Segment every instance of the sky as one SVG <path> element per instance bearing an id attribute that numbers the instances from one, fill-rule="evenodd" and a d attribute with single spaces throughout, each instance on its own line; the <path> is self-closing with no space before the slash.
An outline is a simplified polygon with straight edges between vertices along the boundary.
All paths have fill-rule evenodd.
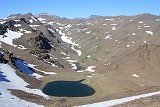
<path id="1" fill-rule="evenodd" d="M 28 13 L 30 12 L 34 14 L 45 13 L 45 12 L 50 14 L 62 17 L 71 18 L 86 18 L 90 16 L 91 15 L 112 16 L 125 15 L 135 15 L 144 13 L 148 13 L 156 15 L 160 15 L 160 0 L 3 0 L 1 1 L 0 12 L 0 18 L 4 18 L 12 14 L 16 14 L 19 13 L 23 14 Z"/>

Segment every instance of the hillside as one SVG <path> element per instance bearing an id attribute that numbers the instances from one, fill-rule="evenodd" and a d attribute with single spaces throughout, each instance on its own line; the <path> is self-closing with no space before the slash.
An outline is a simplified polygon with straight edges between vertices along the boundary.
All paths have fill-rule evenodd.
<path id="1" fill-rule="evenodd" d="M 160 24 L 160 16 L 157 16 L 149 14 L 141 14 L 134 16 L 99 16 L 93 15 L 88 18 L 81 18 L 71 19 L 63 18 L 45 13 L 34 15 L 30 13 L 26 14 L 17 14 L 11 15 L 6 18 L 0 20 L 0 49 L 4 54 L 4 58 L 0 66 L 0 88 L 0 101 L 4 101 L 0 105 L 4 106 L 5 102 L 9 102 L 7 106 L 8 106 L 20 99 L 20 105 L 27 106 L 36 106 L 59 107 L 74 106 L 121 98 L 122 98 L 159 91 L 160 87 L 159 81 L 160 71 L 160 30 L 159 32 Z M 56 81 L 67 82 L 79 83 L 78 86 L 82 86 L 82 90 L 86 91 L 84 87 L 88 87 L 93 93 L 82 96 L 77 95 L 77 97 L 64 95 L 65 96 L 56 96 L 45 93 L 45 88 L 49 83 L 53 83 Z M 123 104 L 118 106 L 126 107 L 129 104 L 135 103 L 135 105 L 143 107 L 153 102 L 152 106 L 159 106 L 159 96 L 153 96 L 155 95 L 149 97 L 146 103 L 143 98 L 139 100 Z M 18 105 L 12 105 L 16 107 Z M 18 83 L 22 85 L 17 85 Z"/>

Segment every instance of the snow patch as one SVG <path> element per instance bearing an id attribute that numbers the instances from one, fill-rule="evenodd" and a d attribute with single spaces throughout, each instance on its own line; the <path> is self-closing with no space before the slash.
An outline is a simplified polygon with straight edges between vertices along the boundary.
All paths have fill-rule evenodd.
<path id="1" fill-rule="evenodd" d="M 153 35 L 153 32 L 151 31 L 144 31 L 147 33 L 151 35 Z"/>
<path id="2" fill-rule="evenodd" d="M 0 90 L 1 95 L 0 96 L 0 100 L 1 104 L 0 102 L 0 107 L 21 107 L 19 106 L 24 107 L 45 107 L 43 105 L 39 105 L 34 103 L 23 100 L 11 94 L 9 90 L 8 91 L 5 87 L 1 87 Z"/>
<path id="3" fill-rule="evenodd" d="M 160 19 L 156 19 L 156 21 L 160 21 Z"/>
<path id="4" fill-rule="evenodd" d="M 58 74 L 54 72 L 48 72 L 41 70 L 40 70 L 36 68 L 34 68 L 38 65 L 28 64 L 28 66 L 35 70 L 43 73 L 46 74 L 52 75 L 53 74 Z"/>
<path id="5" fill-rule="evenodd" d="M 96 71 L 92 69 L 96 67 L 96 66 L 91 65 L 90 67 L 89 65 L 85 71 L 93 72 Z"/>
<path id="6" fill-rule="evenodd" d="M 36 21 L 38 20 L 35 18 L 36 17 L 31 16 L 32 19 Z"/>
<path id="7" fill-rule="evenodd" d="M 28 20 L 30 21 L 28 22 L 33 23 L 33 20 L 31 19 Z"/>
<path id="8" fill-rule="evenodd" d="M 113 21 L 115 19 L 111 18 L 109 19 L 104 19 L 107 21 Z"/>
<path id="9" fill-rule="evenodd" d="M 131 45 L 126 45 L 127 48 L 131 47 L 129 46 Z"/>
<path id="10" fill-rule="evenodd" d="M 144 23 L 142 22 L 144 21 L 139 21 L 140 24 Z"/>
<path id="11" fill-rule="evenodd" d="M 107 39 L 111 38 L 112 35 L 108 34 L 110 35 L 108 35 L 103 39 Z"/>
<path id="12" fill-rule="evenodd" d="M 88 55 L 87 58 L 90 58 L 91 56 L 92 55 Z"/>
<path id="13" fill-rule="evenodd" d="M 115 26 L 119 24 L 111 24 L 109 25 L 114 25 Z"/>
<path id="14" fill-rule="evenodd" d="M 160 93 L 160 91 L 156 91 L 158 92 L 155 92 L 144 94 L 139 95 L 135 96 L 128 97 L 119 99 L 117 99 L 106 101 L 96 103 L 90 104 L 79 106 L 76 107 L 109 107 L 121 104 L 131 101 L 142 98 L 151 97 L 149 96 L 159 95 Z"/>
<path id="15" fill-rule="evenodd" d="M 65 42 L 72 45 L 72 47 L 71 48 L 75 51 L 77 52 L 78 56 L 81 56 L 82 53 L 81 50 L 78 50 L 73 47 L 75 46 L 79 47 L 79 44 L 77 44 L 74 42 L 72 42 L 72 37 L 70 37 L 66 36 L 60 29 L 59 34 L 61 35 L 61 39 Z"/>
<path id="16" fill-rule="evenodd" d="M 136 35 L 136 33 L 132 33 L 132 35 Z"/>
<path id="17" fill-rule="evenodd" d="M 3 35 L 0 35 L 0 41 L 13 46 L 15 47 L 17 46 L 13 44 L 13 40 L 19 38 L 23 35 L 23 33 L 12 31 L 8 29 L 7 28 L 7 32 Z M 4 36 L 4 37 L 3 38 L 3 36 Z"/>
<path id="18" fill-rule="evenodd" d="M 148 42 L 144 41 L 145 44 Z"/>
<path id="19" fill-rule="evenodd" d="M 91 32 L 92 31 L 88 31 L 87 33 L 86 31 L 86 34 L 90 34 Z"/>
<path id="20" fill-rule="evenodd" d="M 13 26 L 17 27 L 21 27 L 21 24 L 16 24 Z"/>
<path id="21" fill-rule="evenodd" d="M 138 78 L 139 76 L 140 75 L 134 74 L 131 76 Z"/>
<path id="22" fill-rule="evenodd" d="M 47 20 L 43 18 L 38 18 L 39 21 L 41 22 Z"/>
<path id="23" fill-rule="evenodd" d="M 3 72 L 6 77 L 6 79 L 7 79 L 11 82 L 0 82 L 0 87 L 2 87 L 7 90 L 8 89 L 15 89 L 25 91 L 25 92 L 34 94 L 42 96 L 46 98 L 48 98 L 48 96 L 43 93 L 42 92 L 41 90 L 37 89 L 31 89 L 26 87 L 26 86 L 30 85 L 23 80 L 23 79 L 16 75 L 15 71 L 12 67 L 7 64 L 0 64 L 0 68 L 1 72 Z"/>
<path id="24" fill-rule="evenodd" d="M 151 26 L 145 26 L 143 27 L 149 28 Z"/>
<path id="25" fill-rule="evenodd" d="M 113 25 L 112 30 L 117 30 L 116 26 L 114 26 Z"/>
<path id="26" fill-rule="evenodd" d="M 89 78 L 94 77 L 89 75 L 87 77 Z"/>
<path id="27" fill-rule="evenodd" d="M 1 21 L 0 24 L 3 24 L 7 21 Z"/>

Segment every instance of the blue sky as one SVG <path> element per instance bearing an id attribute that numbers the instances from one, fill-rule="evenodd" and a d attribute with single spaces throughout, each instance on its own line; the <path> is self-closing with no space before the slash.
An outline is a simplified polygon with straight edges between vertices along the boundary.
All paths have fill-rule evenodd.
<path id="1" fill-rule="evenodd" d="M 47 13 L 55 15 L 62 17 L 72 18 L 79 17 L 81 18 L 90 16 L 91 15 L 113 16 L 122 15 L 134 15 L 144 13 L 148 13 L 158 15 L 160 15 L 160 0 L 3 0 L 1 1 L 0 12 L 0 18 L 3 18 L 8 16 L 11 14 L 22 13 L 22 14 L 31 12 L 31 13 L 35 14 L 47 12 Z"/>

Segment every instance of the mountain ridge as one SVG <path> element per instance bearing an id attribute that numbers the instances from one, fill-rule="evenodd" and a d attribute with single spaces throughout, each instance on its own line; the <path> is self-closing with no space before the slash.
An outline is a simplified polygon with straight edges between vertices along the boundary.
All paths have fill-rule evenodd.
<path id="1" fill-rule="evenodd" d="M 7 95 L 9 93 L 10 97 L 15 96 L 25 101 L 35 103 L 39 105 L 60 107 L 58 106 L 73 106 L 97 102 L 100 101 L 109 100 L 137 95 L 155 91 L 160 90 L 159 81 L 158 83 L 160 74 L 159 69 L 160 59 L 159 55 L 160 51 L 159 44 L 160 46 L 160 33 L 159 29 L 160 25 L 160 17 L 155 15 L 147 14 L 141 14 L 133 16 L 94 16 L 90 18 L 81 19 L 72 19 L 62 18 L 57 16 L 45 14 L 35 15 L 29 13 L 24 15 L 18 14 L 9 16 L 5 19 L 0 19 L 0 46 L 1 50 L 4 54 L 4 59 L 8 61 L 6 64 L 1 64 L 0 78 L 4 79 L 4 75 L 10 81 L 8 86 L 6 82 L 5 83 L 7 87 L 3 87 L 4 90 L 13 90 L 6 93 L 0 89 L 0 93 Z M 47 95 L 50 99 L 47 99 L 40 95 L 41 91 L 46 84 L 53 81 L 61 81 L 59 80 L 70 81 L 84 80 L 82 82 L 92 87 L 96 91 L 93 95 L 81 98 L 67 97 L 64 98 Z M 11 72 L 16 76 L 16 80 L 20 78 L 28 83 L 28 85 L 20 88 L 20 87 L 14 84 L 14 77 L 7 75 L 8 71 L 4 71 L 7 65 Z M 38 90 L 39 94 L 33 92 L 29 93 L 27 87 Z M 3 97 L 0 100 L 11 101 L 4 97 Z M 145 107 L 145 104 L 141 103 L 140 106 Z M 3 86 L 2 82 L 0 79 L 0 85 Z M 154 102 L 158 102 L 159 100 L 154 99 Z M 148 100 L 147 104 L 153 100 Z M 33 97 L 33 99 L 29 98 Z"/>

